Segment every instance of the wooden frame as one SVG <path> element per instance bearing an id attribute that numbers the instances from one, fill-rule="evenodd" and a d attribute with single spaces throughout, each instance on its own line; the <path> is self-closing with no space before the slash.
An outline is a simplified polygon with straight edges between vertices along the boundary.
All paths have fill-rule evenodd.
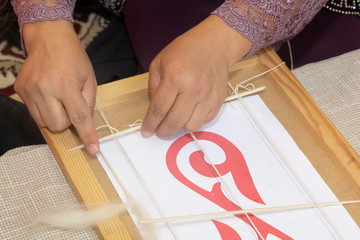
<path id="1" fill-rule="evenodd" d="M 321 110 L 287 67 L 283 65 L 253 82 L 258 86 L 266 85 L 266 90 L 259 95 L 280 121 L 323 178 L 340 200 L 347 200 L 360 199 L 360 157 Z M 61 132 L 53 133 L 45 128 L 40 129 L 69 182 L 80 201 L 90 207 L 99 204 L 104 204 L 114 201 L 120 201 L 118 196 L 96 157 L 88 155 L 84 150 L 67 151 L 75 146 L 81 144 L 74 129 L 70 128 Z M 148 106 L 147 87 L 148 73 L 100 86 L 97 93 L 97 100 L 112 126 L 120 130 L 126 128 L 137 119 L 142 119 Z M 229 70 L 229 80 L 234 84 L 272 68 L 282 62 L 281 60 L 271 48 L 266 48 L 236 64 Z M 128 214 L 124 214 L 97 225 L 96 229 L 100 238 L 109 239 L 137 239 L 141 238 L 133 222 Z M 355 206 L 346 206 L 347 209 L 359 226 L 360 224 L 360 208 Z M 104 125 L 98 113 L 94 111 L 94 119 L 96 126 Z M 100 137 L 107 135 L 107 129 L 98 131 Z"/>

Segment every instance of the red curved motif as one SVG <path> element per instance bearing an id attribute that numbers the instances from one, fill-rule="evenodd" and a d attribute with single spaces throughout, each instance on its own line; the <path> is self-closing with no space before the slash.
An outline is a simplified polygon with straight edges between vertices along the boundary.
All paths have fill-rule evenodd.
<path id="1" fill-rule="evenodd" d="M 242 240 L 238 233 L 232 228 L 229 226 L 221 222 L 214 220 L 211 221 L 215 224 L 215 225 L 218 230 L 220 235 L 222 239 L 240 240 Z"/>
<path id="2" fill-rule="evenodd" d="M 220 147 L 224 151 L 226 159 L 223 163 L 215 165 L 217 169 L 222 176 L 230 172 L 238 189 L 244 196 L 257 203 L 265 204 L 258 192 L 253 181 L 245 160 L 239 149 L 227 139 L 217 134 L 203 131 L 193 133 L 198 140 L 204 140 L 212 142 Z M 197 193 L 226 210 L 227 211 L 241 210 L 242 208 L 227 198 L 222 191 L 220 182 L 215 183 L 210 192 L 198 186 L 185 177 L 181 172 L 177 163 L 177 158 L 178 154 L 183 147 L 194 141 L 190 134 L 187 134 L 182 136 L 172 143 L 166 155 L 166 163 L 169 170 L 174 177 L 180 182 Z M 247 214 L 248 218 L 244 214 L 234 215 L 241 219 L 254 229 L 253 225 L 255 225 L 261 236 L 261 238 L 258 233 L 258 239 L 265 238 L 265 240 L 269 233 L 283 240 L 291 240 L 291 238 L 285 234 L 263 221 L 252 214 Z M 211 178 L 216 178 L 217 176 L 212 166 L 205 161 L 202 151 L 196 151 L 191 154 L 189 158 L 189 162 L 192 168 L 198 173 L 203 176 Z M 228 231 L 231 227 L 227 225 L 226 231 Z"/>

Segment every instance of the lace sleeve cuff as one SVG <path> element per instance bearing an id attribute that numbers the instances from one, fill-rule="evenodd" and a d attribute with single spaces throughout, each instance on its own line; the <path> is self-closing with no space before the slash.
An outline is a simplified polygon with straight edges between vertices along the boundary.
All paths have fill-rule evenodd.
<path id="1" fill-rule="evenodd" d="M 328 0 L 320 0 L 316 1 L 310 0 L 288 0 L 284 1 L 274 0 L 263 1 L 253 0 L 226 0 L 221 6 L 212 13 L 222 18 L 225 22 L 228 25 L 236 30 L 253 43 L 252 48 L 248 54 L 258 50 L 269 45 L 279 46 L 279 43 L 287 40 L 299 33 L 311 20 L 326 2 Z"/>
<path id="2" fill-rule="evenodd" d="M 36 3 L 32 0 L 29 4 L 26 0 L 11 0 L 14 11 L 18 18 L 18 22 L 20 30 L 21 44 L 22 50 L 25 57 L 26 55 L 26 51 L 22 37 L 22 32 L 24 24 L 29 23 L 41 21 L 53 21 L 63 19 L 73 22 L 73 16 L 72 16 L 75 5 L 76 0 L 63 0 L 65 1 L 57 0 L 52 0 L 50 4 L 48 0 L 41 0 Z"/>

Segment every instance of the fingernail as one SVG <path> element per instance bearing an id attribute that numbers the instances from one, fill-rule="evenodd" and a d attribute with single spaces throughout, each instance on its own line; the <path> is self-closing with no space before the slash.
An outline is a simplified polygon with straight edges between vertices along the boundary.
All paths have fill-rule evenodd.
<path id="1" fill-rule="evenodd" d="M 99 151 L 98 147 L 94 144 L 90 144 L 87 149 L 89 153 L 94 155 L 98 153 Z"/>
<path id="2" fill-rule="evenodd" d="M 151 136 L 152 134 L 152 133 L 146 130 L 142 130 L 141 133 L 144 138 L 147 138 Z"/>

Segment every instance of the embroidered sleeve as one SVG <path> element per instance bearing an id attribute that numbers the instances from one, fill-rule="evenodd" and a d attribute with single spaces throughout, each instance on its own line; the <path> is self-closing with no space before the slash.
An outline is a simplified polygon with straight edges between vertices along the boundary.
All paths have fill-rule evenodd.
<path id="1" fill-rule="evenodd" d="M 235 29 L 252 42 L 253 46 L 250 53 L 269 45 L 277 46 L 281 43 L 291 38 L 301 31 L 311 20 L 322 7 L 326 4 L 327 0 L 226 0 L 221 6 L 212 13 L 222 18 L 227 24 Z"/>
<path id="2" fill-rule="evenodd" d="M 23 25 L 27 23 L 49 20 L 56 20 L 65 19 L 73 22 L 73 16 L 72 16 L 75 5 L 76 0 L 11 0 L 14 11 L 18 18 L 18 22 L 20 30 L 21 42 L 23 52 L 25 56 L 25 50 L 22 38 L 22 33 Z"/>

